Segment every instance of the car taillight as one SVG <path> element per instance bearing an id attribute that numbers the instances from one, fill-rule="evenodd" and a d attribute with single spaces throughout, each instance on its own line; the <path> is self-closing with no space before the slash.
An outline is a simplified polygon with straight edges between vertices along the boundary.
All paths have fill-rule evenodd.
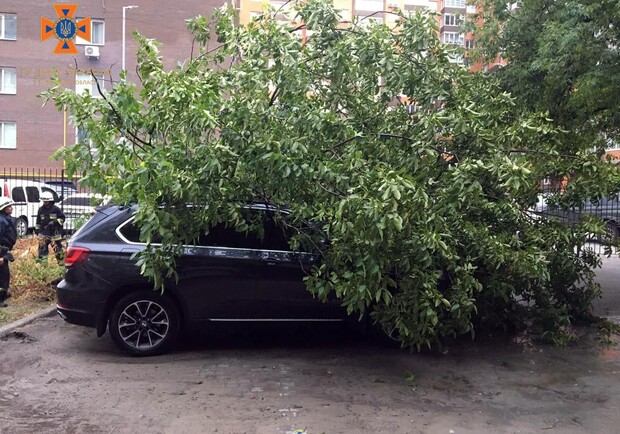
<path id="1" fill-rule="evenodd" d="M 69 247 L 66 254 L 65 261 L 65 267 L 70 267 L 74 265 L 78 265 L 84 262 L 88 257 L 90 253 L 90 249 L 86 248 L 78 247 Z"/>

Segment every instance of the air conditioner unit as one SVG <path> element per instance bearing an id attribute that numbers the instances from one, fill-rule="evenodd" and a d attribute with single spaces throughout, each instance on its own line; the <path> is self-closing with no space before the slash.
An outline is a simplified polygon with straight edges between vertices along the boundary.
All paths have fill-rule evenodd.
<path id="1" fill-rule="evenodd" d="M 98 46 L 85 46 L 85 54 L 88 58 L 89 57 L 99 58 L 100 53 L 99 48 Z"/>

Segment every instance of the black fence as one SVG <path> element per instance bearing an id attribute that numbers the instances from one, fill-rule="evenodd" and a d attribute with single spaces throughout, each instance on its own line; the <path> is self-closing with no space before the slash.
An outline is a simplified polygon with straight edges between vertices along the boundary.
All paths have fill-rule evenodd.
<path id="1" fill-rule="evenodd" d="M 18 235 L 25 236 L 32 233 L 35 226 L 38 210 L 42 203 L 41 199 L 44 194 L 51 194 L 56 205 L 62 210 L 66 217 L 64 224 L 65 231 L 72 232 L 80 222 L 93 213 L 101 198 L 92 194 L 86 189 L 80 186 L 78 177 L 68 178 L 64 170 L 60 169 L 25 169 L 3 168 L 0 174 L 0 196 L 8 196 L 15 202 L 13 215 L 17 220 Z"/>
<path id="2" fill-rule="evenodd" d="M 530 210 L 533 217 L 541 219 L 550 219 L 570 226 L 574 226 L 591 218 L 598 219 L 603 229 L 602 233 L 591 233 L 588 237 L 584 248 L 591 249 L 599 253 L 605 253 L 609 251 L 616 252 L 620 241 L 620 194 L 615 194 L 605 197 L 595 197 L 580 201 L 573 201 L 567 189 L 566 183 L 558 182 L 544 185 L 539 194 L 537 204 Z"/>
<path id="3" fill-rule="evenodd" d="M 106 203 L 106 198 L 94 194 L 79 185 L 79 176 L 68 178 L 64 169 L 28 169 L 0 168 L 0 196 L 9 196 L 15 203 L 13 215 L 18 219 L 18 231 L 21 236 L 31 233 L 35 225 L 36 215 L 41 202 L 41 195 L 45 192 L 51 193 L 56 203 L 66 215 L 65 230 L 71 232 L 86 218 L 94 213 L 95 207 Z M 604 225 L 605 234 L 592 234 L 588 241 L 588 248 L 594 249 L 602 253 L 607 245 L 618 244 L 620 237 L 620 205 L 619 194 L 608 197 L 590 199 L 569 208 L 556 205 L 557 199 L 566 193 L 566 184 L 562 182 L 544 184 L 538 196 L 538 202 L 527 212 L 535 218 L 552 219 L 570 225 L 575 225 L 587 216 L 593 216 L 600 219 Z"/>

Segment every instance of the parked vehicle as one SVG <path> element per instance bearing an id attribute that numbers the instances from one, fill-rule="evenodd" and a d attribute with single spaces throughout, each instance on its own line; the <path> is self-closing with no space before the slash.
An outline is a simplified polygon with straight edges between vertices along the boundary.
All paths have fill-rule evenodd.
<path id="1" fill-rule="evenodd" d="M 322 304 L 306 290 L 303 277 L 320 260 L 310 247 L 291 252 L 286 233 L 273 217 L 273 208 L 263 204 L 254 204 L 243 210 L 248 222 L 261 222 L 263 238 L 252 232 L 239 232 L 222 224 L 213 227 L 192 245 L 186 245 L 177 263 L 178 282 L 169 281 L 163 294 L 153 290 L 152 284 L 141 276 L 132 255 L 146 247 L 139 240 L 139 230 L 133 223 L 135 208 L 113 206 L 103 207 L 70 239 L 66 256 L 64 279 L 57 286 L 57 311 L 67 322 L 95 328 L 99 337 L 108 329 L 115 344 L 126 353 L 141 356 L 160 354 L 168 349 L 184 326 L 212 321 L 237 321 L 241 322 L 264 321 L 343 321 L 347 316 L 339 301 L 332 299 Z"/>
<path id="2" fill-rule="evenodd" d="M 52 193 L 55 202 L 59 201 L 58 194 L 51 188 L 43 183 L 27 179 L 5 179 L 2 183 L 2 187 L 0 191 L 0 195 L 10 197 L 15 203 L 12 215 L 16 218 L 18 236 L 22 237 L 27 235 L 28 231 L 34 228 L 39 207 L 43 204 L 40 199 L 42 192 L 48 192 Z"/>
<path id="3" fill-rule="evenodd" d="M 545 201 L 539 205 L 537 210 L 540 215 L 544 217 L 549 217 L 557 219 L 568 224 L 577 224 L 585 215 L 590 215 L 598 218 L 605 223 L 605 234 L 599 240 L 607 240 L 611 242 L 617 240 L 620 234 L 620 202 L 618 196 L 615 195 L 611 197 L 605 197 L 599 200 L 588 200 L 580 206 L 564 209 L 558 206 L 549 204 Z"/>
<path id="4" fill-rule="evenodd" d="M 89 193 L 75 193 L 61 201 L 58 205 L 65 215 L 64 230 L 68 233 L 74 232 L 80 225 L 95 214 L 97 207 L 107 204 L 109 198 L 97 194 Z"/>

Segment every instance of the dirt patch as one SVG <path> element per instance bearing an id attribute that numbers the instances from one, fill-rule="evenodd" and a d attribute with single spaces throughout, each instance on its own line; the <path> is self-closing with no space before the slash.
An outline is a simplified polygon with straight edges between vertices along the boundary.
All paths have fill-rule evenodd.
<path id="1" fill-rule="evenodd" d="M 8 300 L 9 304 L 7 307 L 0 309 L 0 327 L 1 327 L 40 311 L 51 306 L 56 302 L 52 301 L 34 301 L 21 299 L 14 302 L 12 298 Z"/>
<path id="2" fill-rule="evenodd" d="M 0 309 L 0 327 L 20 319 L 53 305 L 56 299 L 56 290 L 52 283 L 62 276 L 63 269 L 62 265 L 57 263 L 53 255 L 42 261 L 38 261 L 38 238 L 30 236 L 18 240 L 12 252 L 16 262 L 11 263 L 11 282 L 10 291 L 12 295 L 8 302 L 8 306 Z"/>

